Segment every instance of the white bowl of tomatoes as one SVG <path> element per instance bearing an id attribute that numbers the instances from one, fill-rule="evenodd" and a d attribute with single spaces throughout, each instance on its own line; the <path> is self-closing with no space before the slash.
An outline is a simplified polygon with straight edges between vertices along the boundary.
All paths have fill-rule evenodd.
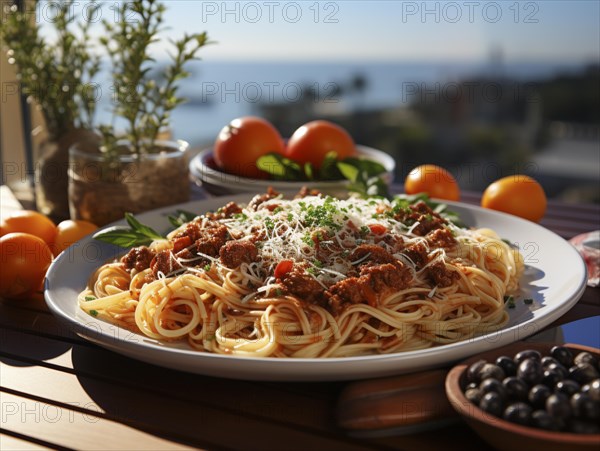
<path id="1" fill-rule="evenodd" d="M 354 171 L 353 167 L 363 170 L 374 167 L 379 168 L 378 177 L 391 184 L 396 163 L 391 156 L 379 150 L 355 144 L 349 133 L 339 126 L 327 121 L 313 121 L 299 127 L 288 140 L 284 140 L 272 124 L 262 118 L 244 117 L 232 121 L 221 130 L 213 147 L 202 151 L 191 160 L 190 165 L 191 176 L 209 192 L 216 195 L 264 192 L 270 187 L 278 191 L 298 191 L 304 186 L 324 193 L 339 196 L 347 195 L 351 181 L 347 176 Z"/>

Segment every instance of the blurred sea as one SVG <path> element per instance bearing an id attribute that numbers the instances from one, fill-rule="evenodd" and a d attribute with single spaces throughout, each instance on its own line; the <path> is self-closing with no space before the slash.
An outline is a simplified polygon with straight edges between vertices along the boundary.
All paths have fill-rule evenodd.
<path id="1" fill-rule="evenodd" d="M 407 105 L 407 92 L 422 84 L 449 83 L 462 80 L 483 78 L 493 80 L 508 78 L 517 81 L 534 82 L 543 80 L 559 74 L 576 72 L 584 68 L 585 64 L 528 62 L 522 63 L 496 63 L 490 62 L 474 63 L 438 62 L 410 63 L 306 62 L 231 62 L 199 61 L 188 66 L 192 75 L 181 83 L 180 94 L 191 100 L 175 109 L 172 119 L 172 131 L 175 138 L 188 140 L 193 146 L 201 146 L 212 142 L 221 128 L 233 118 L 250 114 L 260 114 L 260 105 L 270 103 L 314 102 L 330 107 L 339 113 L 349 112 L 359 107 L 364 110 L 397 107 Z M 98 117 L 99 121 L 105 122 L 110 119 L 110 95 L 102 95 Z M 110 92 L 110 86 L 103 85 L 103 93 Z"/>

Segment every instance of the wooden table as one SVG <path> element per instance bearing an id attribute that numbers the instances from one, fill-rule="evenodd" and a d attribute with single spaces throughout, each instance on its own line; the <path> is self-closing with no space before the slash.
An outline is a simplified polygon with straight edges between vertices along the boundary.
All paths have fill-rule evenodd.
<path id="1" fill-rule="evenodd" d="M 1 416 L 0 449 L 144 449 L 149 450 L 195 448 L 222 449 L 345 449 L 402 449 L 437 450 L 445 448 L 469 450 L 486 448 L 485 444 L 462 422 L 435 431 L 402 436 L 355 438 L 336 425 L 335 409 L 339 394 L 349 383 L 289 383 L 249 382 L 199 376 L 157 367 L 126 358 L 85 341 L 58 323 L 40 299 L 24 302 L 0 301 L 0 394 Z M 600 210 L 599 206 L 569 205 L 551 201 L 543 225 L 565 238 L 600 228 Z M 600 314 L 600 289 L 588 288 L 580 301 L 568 314 L 571 319 Z M 4 215 L 10 210 L 10 192 L 3 187 L 1 200 Z M 478 203 L 478 195 L 465 193 L 463 201 Z M 20 208 L 15 202 L 11 208 Z"/>

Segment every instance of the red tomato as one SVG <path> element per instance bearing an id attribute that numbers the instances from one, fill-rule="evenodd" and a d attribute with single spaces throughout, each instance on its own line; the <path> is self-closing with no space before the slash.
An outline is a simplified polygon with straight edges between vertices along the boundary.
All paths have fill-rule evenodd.
<path id="1" fill-rule="evenodd" d="M 221 130 L 216 140 L 213 151 L 216 164 L 219 168 L 228 173 L 250 178 L 268 178 L 268 173 L 258 170 L 256 163 L 258 158 L 269 153 L 284 153 L 284 143 L 279 133 L 270 122 L 258 117 L 241 117 L 233 120 Z"/>
<path id="2" fill-rule="evenodd" d="M 372 233 L 376 235 L 382 235 L 386 233 L 387 229 L 384 225 L 376 223 L 377 224 L 372 224 L 368 225 L 369 228 Z"/>
<path id="3" fill-rule="evenodd" d="M 274 274 L 275 278 L 279 279 L 283 277 L 289 272 L 292 270 L 294 264 L 292 260 L 281 260 L 277 265 L 275 269 Z"/>
<path id="4" fill-rule="evenodd" d="M 330 122 L 322 120 L 316 120 L 303 125 L 295 131 L 288 142 L 285 155 L 290 159 L 300 163 L 311 163 L 316 169 L 320 168 L 326 154 L 331 151 L 336 152 L 338 161 L 356 154 L 355 144 L 351 136 L 346 130 L 339 126 Z"/>

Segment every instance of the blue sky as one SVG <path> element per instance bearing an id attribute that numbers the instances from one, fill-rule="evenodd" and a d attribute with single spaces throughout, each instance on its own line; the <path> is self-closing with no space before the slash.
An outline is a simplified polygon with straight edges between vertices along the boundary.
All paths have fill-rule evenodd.
<path id="1" fill-rule="evenodd" d="M 577 1 L 473 1 L 441 2 L 385 1 L 276 1 L 234 2 L 182 0 L 167 1 L 169 9 L 167 21 L 175 30 L 196 31 L 206 30 L 218 44 L 202 52 L 206 59 L 260 59 L 353 60 L 357 59 L 380 60 L 435 60 L 446 59 L 479 60 L 487 58 L 492 47 L 501 48 L 505 58 L 513 61 L 550 60 L 598 60 L 600 52 L 600 4 L 599 0 Z"/>
<path id="2" fill-rule="evenodd" d="M 302 1 L 273 0 L 250 1 L 163 0 L 167 7 L 166 23 L 171 29 L 162 36 L 178 37 L 184 32 L 207 31 L 216 44 L 202 50 L 204 60 L 255 60 L 370 61 L 439 61 L 444 60 L 479 61 L 488 59 L 491 49 L 500 49 L 506 61 L 525 61 L 576 62 L 600 60 L 600 0 L 479 1 L 398 1 L 394 0 Z M 103 19 L 114 17 L 113 7 L 117 1 L 103 2 Z M 75 2 L 79 12 L 92 2 L 87 0 L 80 0 Z M 38 15 L 42 21 L 51 14 L 41 5 Z M 158 56 L 164 55 L 166 43 L 164 39 L 156 49 Z"/>

